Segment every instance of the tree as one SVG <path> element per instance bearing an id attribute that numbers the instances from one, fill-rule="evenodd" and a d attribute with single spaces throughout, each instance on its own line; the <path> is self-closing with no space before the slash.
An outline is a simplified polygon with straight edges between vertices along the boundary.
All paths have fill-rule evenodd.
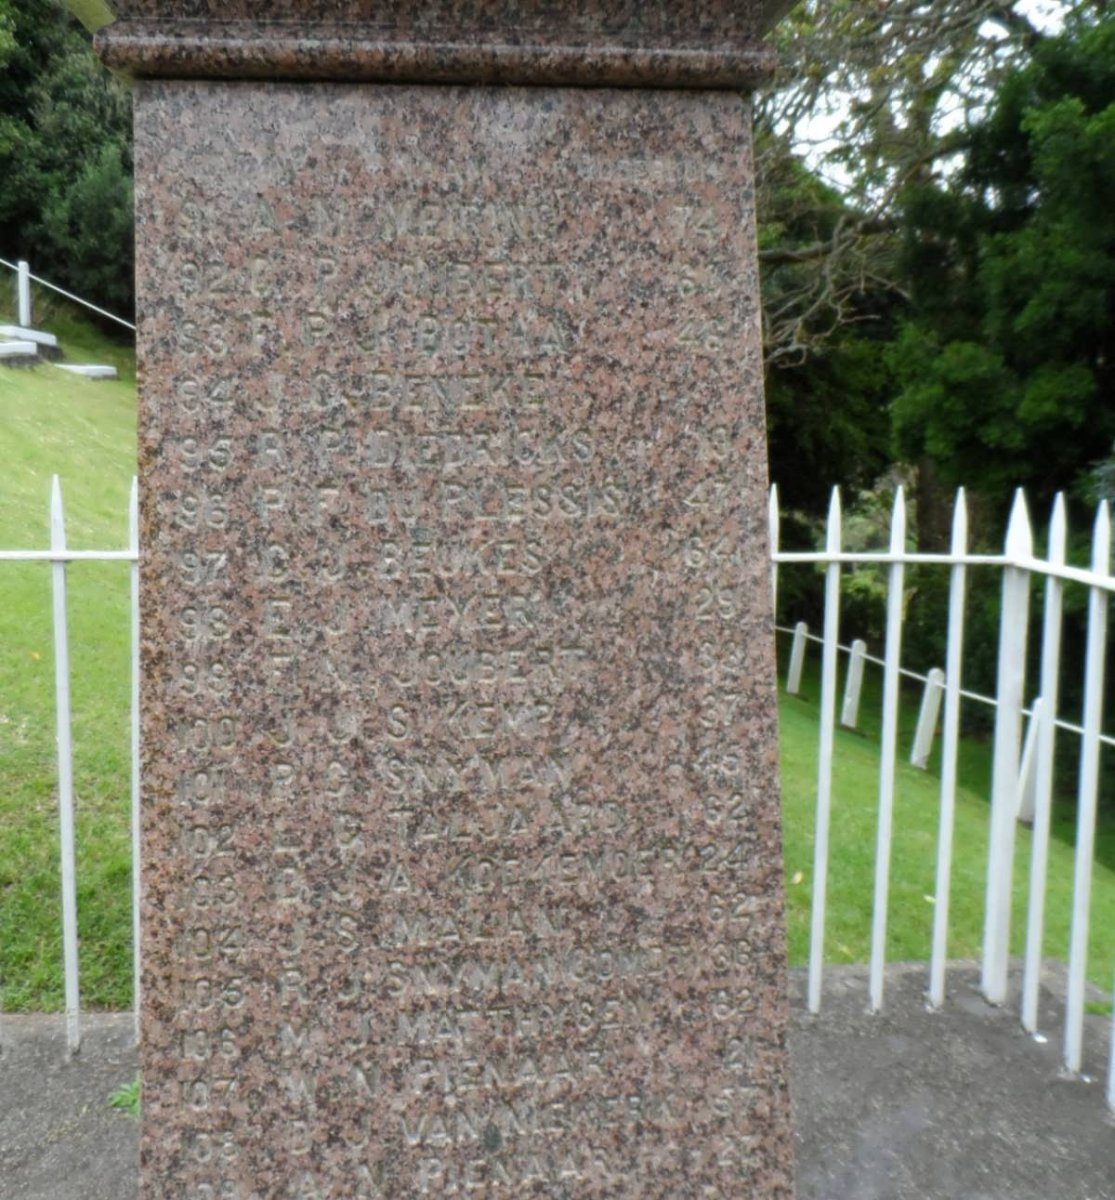
<path id="1" fill-rule="evenodd" d="M 41 271 L 100 304 L 128 311 L 132 306 L 133 253 L 131 220 L 120 216 L 131 211 L 131 125 L 129 93 L 98 62 L 81 27 L 53 0 L 0 0 L 0 244 L 6 257 L 25 256 Z"/>
<path id="2" fill-rule="evenodd" d="M 763 307 L 772 470 L 790 504 L 822 512 L 828 486 L 837 482 L 854 491 L 871 486 L 893 458 L 890 409 L 895 359 L 885 352 L 907 314 L 910 297 L 903 257 L 903 197 L 915 181 L 941 180 L 963 146 L 972 116 L 993 92 L 1008 64 L 1023 61 L 1040 36 L 1011 2 L 979 0 L 802 0 L 775 32 L 786 65 L 782 75 L 758 98 L 756 130 Z M 923 460 L 918 476 L 920 534 L 929 545 L 946 506 L 930 462 Z"/>
<path id="3" fill-rule="evenodd" d="M 1077 488 L 1115 439 L 1115 15 L 1092 21 L 1076 18 L 1059 37 L 1043 39 L 1034 49 L 1032 61 L 1006 78 L 991 111 L 972 128 L 964 167 L 950 181 L 919 183 L 906 191 L 905 262 L 912 308 L 890 357 L 899 385 L 894 411 L 898 450 L 908 458 L 929 457 L 947 484 L 974 483 L 1003 510 L 1014 486 L 1022 485 L 1041 506 L 1058 490 Z"/>
<path id="4" fill-rule="evenodd" d="M 968 126 L 993 94 L 1005 72 L 1025 58 L 1042 37 L 1023 14 L 1021 0 L 802 0 L 774 32 L 785 65 L 774 86 L 758 96 L 758 126 L 776 135 L 760 142 L 758 165 L 761 213 L 776 211 L 778 192 L 767 184 L 782 173 L 785 146 L 822 176 L 831 176 L 842 201 L 841 219 L 829 222 L 812 242 L 762 245 L 763 267 L 795 266 L 792 287 L 779 286 L 766 326 L 769 361 L 790 356 L 800 362 L 825 345 L 846 323 L 863 324 L 861 299 L 866 288 L 893 310 L 904 302 L 907 287 L 900 265 L 901 198 L 911 184 L 938 176 L 965 144 Z"/>
<path id="5" fill-rule="evenodd" d="M 771 476 L 779 482 L 783 504 L 792 511 L 823 512 L 834 480 L 856 489 L 870 486 L 888 465 L 890 444 L 889 409 L 891 385 L 882 347 L 892 331 L 885 286 L 879 288 L 865 263 L 857 279 L 831 280 L 831 289 L 812 285 L 816 264 L 810 248 L 833 236 L 836 227 L 855 219 L 838 192 L 818 179 L 774 132 L 759 127 L 757 140 L 766 163 L 760 232 L 764 333 L 767 356 L 766 393 Z M 804 294 L 811 293 L 810 303 L 802 305 Z"/>

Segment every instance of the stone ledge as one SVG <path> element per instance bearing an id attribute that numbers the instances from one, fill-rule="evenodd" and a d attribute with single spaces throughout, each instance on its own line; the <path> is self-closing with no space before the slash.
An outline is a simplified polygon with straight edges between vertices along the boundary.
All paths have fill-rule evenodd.
<path id="1" fill-rule="evenodd" d="M 52 334 L 42 331 L 17 325 L 3 324 L 0 328 L 0 339 L 27 342 L 33 342 L 38 345 L 50 348 L 57 348 L 57 338 Z"/>
<path id="2" fill-rule="evenodd" d="M 139 77 L 226 78 L 405 82 L 409 83 L 688 88 L 750 90 L 765 82 L 776 65 L 777 55 L 760 44 L 666 45 L 633 46 L 619 41 L 561 43 L 544 39 L 475 36 L 422 38 L 409 33 L 340 24 L 231 21 L 121 21 L 101 29 L 94 44 L 107 67 Z"/>
<path id="3" fill-rule="evenodd" d="M 92 379 L 115 379 L 119 376 L 117 370 L 114 366 L 103 364 L 87 364 L 53 363 L 55 367 L 74 375 Z"/>

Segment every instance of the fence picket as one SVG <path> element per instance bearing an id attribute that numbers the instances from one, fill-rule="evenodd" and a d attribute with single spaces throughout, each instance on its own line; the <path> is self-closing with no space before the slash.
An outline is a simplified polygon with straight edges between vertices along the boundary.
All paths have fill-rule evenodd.
<path id="1" fill-rule="evenodd" d="M 950 550 L 955 561 L 951 569 L 945 678 L 945 710 L 943 731 L 938 848 L 930 971 L 929 1003 L 932 1008 L 939 1008 L 944 1003 L 947 950 L 958 755 L 967 569 L 963 561 L 967 552 L 968 522 L 965 490 L 961 487 L 957 494 L 954 509 Z"/>
<path id="2" fill-rule="evenodd" d="M 904 593 L 905 567 L 901 561 L 893 561 L 889 569 L 885 647 L 882 737 L 879 780 L 879 797 L 871 955 L 869 973 L 870 1006 L 874 1012 L 882 1008 L 886 949 L 886 936 L 897 748 L 901 645 Z M 904 553 L 906 534 L 906 511 L 903 488 L 896 490 L 891 522 L 890 549 L 892 556 Z"/>
<path id="3" fill-rule="evenodd" d="M 1023 977 L 1021 1023 L 1028 1032 L 1035 1033 L 1038 1027 L 1038 1007 L 1043 939 L 1057 710 L 1058 706 L 1063 596 L 1063 581 L 1053 573 L 1046 577 L 1042 641 L 1041 682 L 1042 710 L 1038 733 L 1034 779 L 1034 799 L 1026 942 Z M 1050 565 L 1063 566 L 1066 554 L 1067 524 L 1064 497 L 1058 492 L 1051 513 L 1047 555 Z"/>
<path id="4" fill-rule="evenodd" d="M 804 622 L 798 622 L 794 628 L 785 688 L 788 694 L 795 695 L 800 693 L 801 681 L 808 635 L 808 625 Z"/>
<path id="5" fill-rule="evenodd" d="M 134 557 L 129 569 L 130 577 L 131 643 L 130 647 L 131 791 L 132 910 L 133 928 L 133 1000 L 136 1042 L 138 1046 L 140 1032 L 141 967 L 140 952 L 140 883 L 140 674 L 138 481 L 133 476 L 128 505 L 129 549 Z"/>
<path id="6" fill-rule="evenodd" d="M 866 643 L 860 639 L 855 639 L 851 645 L 840 721 L 844 727 L 855 729 L 858 724 L 862 685 L 866 659 Z"/>
<path id="7" fill-rule="evenodd" d="M 1022 489 L 1017 490 L 1008 527 L 1005 550 L 1011 564 L 1004 567 L 1001 608 L 989 847 L 981 989 L 990 1003 L 1003 1004 L 1006 999 L 1014 839 L 1029 606 L 1029 571 L 1012 563 L 1032 559 L 1032 532 Z"/>
<path id="8" fill-rule="evenodd" d="M 73 1055 L 80 1049 L 80 1004 L 75 859 L 72 741 L 66 579 L 66 562 L 60 558 L 52 562 L 53 629 L 56 697 L 56 723 L 63 935 L 64 986 L 67 1053 Z M 49 519 L 51 551 L 59 555 L 66 551 L 65 521 L 59 476 L 52 477 Z"/>
<path id="9" fill-rule="evenodd" d="M 911 764 L 922 770 L 927 769 L 938 722 L 944 688 L 945 673 L 939 668 L 932 668 L 929 672 L 923 691 L 910 759 Z"/>
<path id="10" fill-rule="evenodd" d="M 814 1014 L 821 1010 L 839 652 L 850 653 L 840 721 L 853 729 L 858 722 L 865 664 L 870 661 L 884 669 L 883 715 L 870 974 L 870 1007 L 882 1008 L 894 813 L 900 679 L 905 676 L 925 684 L 911 761 L 925 766 L 942 699 L 944 705 L 939 829 L 929 986 L 930 1007 L 941 1007 L 945 997 L 960 708 L 963 698 L 997 708 L 982 981 L 984 993 L 994 1004 L 1005 1000 L 1015 817 L 1033 818 L 1021 1023 L 1032 1033 L 1037 1028 L 1056 730 L 1079 734 L 1081 747 L 1072 921 L 1063 1052 L 1066 1067 L 1078 1073 L 1082 1062 L 1089 916 L 1095 849 L 1100 745 L 1115 743 L 1101 728 L 1109 596 L 1115 589 L 1111 573 L 1110 514 L 1106 503 L 1096 513 L 1090 569 L 1066 565 L 1067 530 L 1064 499 L 1058 495 L 1052 510 L 1046 559 L 1035 558 L 1024 496 L 1017 492 L 1003 555 L 970 554 L 964 489 L 957 491 L 950 554 L 923 555 L 905 550 L 905 499 L 900 488 L 896 494 L 888 550 L 857 554 L 843 552 L 840 493 L 832 491 L 823 550 L 807 553 L 781 551 L 778 490 L 772 486 L 769 498 L 772 604 L 777 604 L 780 562 L 821 563 L 826 568 L 823 636 L 811 635 L 803 621 L 795 627 L 786 690 L 799 691 L 808 642 L 819 642 L 822 650 L 820 718 L 807 1003 Z M 67 585 L 68 565 L 77 560 L 128 561 L 130 570 L 131 620 L 131 806 L 134 979 L 137 1040 L 141 981 L 139 910 L 141 893 L 139 739 L 138 489 L 133 479 L 129 503 L 129 544 L 125 551 L 78 551 L 67 548 L 61 484 L 52 478 L 49 550 L 0 551 L 0 560 L 49 561 L 52 582 L 66 1038 L 67 1053 L 77 1053 L 81 1044 Z M 900 666 L 906 562 L 949 564 L 951 572 L 946 667 L 923 676 Z M 1004 571 L 996 698 L 962 689 L 962 673 L 967 567 L 983 563 Z M 887 627 L 883 659 L 868 656 L 864 641 L 839 645 L 840 585 L 844 562 L 884 563 L 888 569 Z M 1084 713 L 1080 727 L 1057 716 L 1065 579 L 1090 589 Z M 1021 755 L 1030 575 L 1045 576 L 1040 697 L 1034 702 Z M 1105 1101 L 1115 1111 L 1115 1019 Z"/>
<path id="11" fill-rule="evenodd" d="M 17 312 L 18 324 L 21 328 L 28 329 L 32 328 L 32 311 L 31 307 L 30 270 L 28 262 L 24 260 L 17 260 Z"/>
<path id="12" fill-rule="evenodd" d="M 841 565 L 830 560 L 826 570 L 817 796 L 814 842 L 814 862 L 808 978 L 808 1009 L 814 1013 L 819 1012 L 821 999 L 832 786 L 838 651 Z M 839 489 L 834 488 L 829 507 L 826 534 L 826 555 L 839 555 L 842 538 L 842 521 Z"/>
<path id="13" fill-rule="evenodd" d="M 1081 1067 L 1090 899 L 1095 849 L 1095 836 L 1099 782 L 1099 762 L 1109 598 L 1105 589 L 1095 586 L 1090 589 L 1081 759 L 1077 813 L 1072 919 L 1066 1003 L 1065 1065 L 1070 1071 L 1079 1072 Z M 1102 501 L 1097 511 L 1093 533 L 1092 568 L 1098 575 L 1110 572 L 1111 532 L 1108 504 Z"/>
<path id="14" fill-rule="evenodd" d="M 771 558 L 772 620 L 777 621 L 778 597 L 778 568 L 777 557 L 780 547 L 780 519 L 779 496 L 777 484 L 772 484 L 769 491 L 768 510 L 768 530 Z"/>

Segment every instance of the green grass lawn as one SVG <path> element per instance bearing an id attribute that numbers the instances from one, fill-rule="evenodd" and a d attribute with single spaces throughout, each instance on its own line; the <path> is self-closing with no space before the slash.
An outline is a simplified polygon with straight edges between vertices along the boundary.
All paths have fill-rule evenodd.
<path id="1" fill-rule="evenodd" d="M 50 571 L 48 563 L 0 563 L 0 1009 L 58 1008 L 61 1000 L 60 901 Z M 59 335 L 70 359 L 115 363 L 123 373 L 119 381 L 89 381 L 44 365 L 29 369 L 0 369 L 0 461 L 6 465 L 0 492 L 0 549 L 45 548 L 49 541 L 48 505 L 52 472 L 62 475 L 69 545 L 79 548 L 124 548 L 127 540 L 127 497 L 136 457 L 134 355 L 66 316 L 43 324 Z M 90 1006 L 126 1006 L 130 992 L 128 573 L 126 564 L 81 563 L 68 569 L 76 812 L 77 867 L 83 1001 Z"/>
<path id="2" fill-rule="evenodd" d="M 62 1000 L 50 587 L 48 564 L 0 563 L 0 1010 L 57 1009 Z M 127 567 L 122 564 L 74 564 L 69 571 L 82 994 L 86 1007 L 127 1007 L 131 993 L 129 812 Z M 0 371 L 0 459 L 6 466 L 0 490 L 0 548 L 46 547 L 50 475 L 62 475 L 71 546 L 95 549 L 126 545 L 126 504 L 135 458 L 134 366 L 128 353 L 69 317 L 52 324 L 73 356 L 118 363 L 125 376 L 120 382 L 87 381 L 45 368 Z M 869 947 L 878 784 L 878 684 L 869 667 L 861 732 L 838 732 L 833 813 L 826 958 L 834 962 L 866 961 Z M 932 918 L 939 796 L 937 775 L 899 765 L 888 952 L 895 961 L 928 958 Z M 781 697 L 781 742 L 790 954 L 798 964 L 807 958 L 818 721 L 815 669 L 807 673 L 803 697 Z M 987 839 L 989 752 L 983 740 L 965 740 L 957 805 L 950 955 L 974 957 L 980 952 Z M 1092 911 L 1090 977 L 1108 989 L 1115 966 L 1115 821 L 1100 827 Z M 1058 808 L 1051 851 L 1046 954 L 1067 957 L 1072 870 L 1071 803 Z M 1021 952 L 1030 837 L 1020 828 L 1015 873 L 1014 952 Z M 912 688 L 903 697 L 901 747 L 908 754 L 919 697 Z"/>
<path id="3" fill-rule="evenodd" d="M 826 961 L 863 962 L 869 957 L 878 796 L 880 687 L 867 669 L 860 731 L 837 730 L 831 824 Z M 907 764 L 921 694 L 913 684 L 905 686 L 901 711 L 888 929 L 888 958 L 895 960 L 929 959 L 934 908 L 940 780 L 934 761 L 926 772 Z M 801 696 L 780 696 L 780 732 L 790 955 L 793 962 L 803 963 L 808 955 L 819 710 L 816 669 L 806 672 Z M 981 954 L 989 817 L 990 749 L 984 741 L 965 738 L 959 766 L 950 911 L 949 957 L 977 957 Z M 1055 806 L 1050 847 L 1044 947 L 1045 955 L 1066 961 L 1068 953 L 1075 837 L 1071 804 L 1063 799 Z M 1089 977 L 1109 990 L 1115 963 L 1115 824 L 1108 813 L 1099 825 L 1090 922 Z M 1011 953 L 1023 953 L 1031 847 L 1030 831 L 1019 825 L 1016 840 Z"/>

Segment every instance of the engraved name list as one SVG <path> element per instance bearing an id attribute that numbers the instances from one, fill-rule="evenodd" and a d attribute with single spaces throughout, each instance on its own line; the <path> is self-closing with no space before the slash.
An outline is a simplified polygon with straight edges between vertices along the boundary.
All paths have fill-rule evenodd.
<path id="1" fill-rule="evenodd" d="M 151 395 L 140 440 L 159 480 L 144 521 L 152 559 L 142 615 L 158 646 L 146 726 L 170 732 L 147 760 L 146 848 L 174 865 L 150 884 L 147 911 L 167 914 L 174 978 L 149 981 L 159 1000 L 148 1035 L 180 1063 L 174 1079 L 155 1081 L 144 1104 L 176 1116 L 164 1148 L 191 1200 L 252 1200 L 259 1145 L 279 1158 L 291 1200 L 617 1195 L 668 1195 L 699 1174 L 705 1200 L 730 1200 L 767 1168 L 747 1128 L 767 1105 L 782 1046 L 761 1016 L 774 1000 L 755 969 L 780 954 L 771 718 L 756 705 L 770 668 L 764 620 L 763 462 L 751 463 L 759 371 L 754 292 L 739 267 L 752 230 L 749 188 L 727 152 L 701 173 L 678 144 L 736 145 L 747 110 L 740 97 L 454 90 L 453 157 L 437 133 L 445 99 L 418 89 L 317 88 L 314 148 L 306 156 L 281 152 L 311 102 L 297 89 L 147 83 L 138 100 L 157 117 L 186 88 L 207 119 L 138 145 L 146 172 L 175 182 L 139 196 L 140 220 L 175 233 L 160 253 L 161 271 L 188 282 L 188 312 L 157 309 L 145 329 Z M 280 151 L 243 169 L 214 170 L 205 129 L 247 120 Z M 710 1065 L 695 1078 L 686 1056 L 697 1051 Z"/>

